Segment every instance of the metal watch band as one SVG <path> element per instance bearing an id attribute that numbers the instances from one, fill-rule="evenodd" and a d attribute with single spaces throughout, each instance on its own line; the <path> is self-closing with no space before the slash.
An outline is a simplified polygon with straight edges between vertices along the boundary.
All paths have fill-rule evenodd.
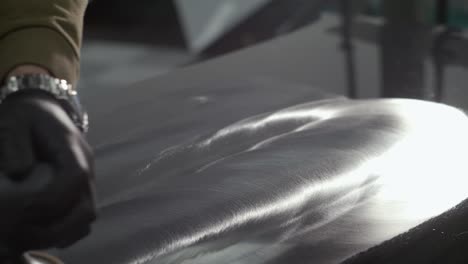
<path id="1" fill-rule="evenodd" d="M 63 106 L 76 126 L 83 132 L 87 132 L 89 124 L 88 123 L 88 117 L 81 105 L 77 93 L 69 83 L 65 80 L 55 78 L 45 74 L 28 74 L 24 75 L 12 76 L 7 78 L 4 85 L 0 90 L 0 104 L 10 95 L 17 92 L 28 89 L 39 89 L 47 92 L 55 97 Z"/>

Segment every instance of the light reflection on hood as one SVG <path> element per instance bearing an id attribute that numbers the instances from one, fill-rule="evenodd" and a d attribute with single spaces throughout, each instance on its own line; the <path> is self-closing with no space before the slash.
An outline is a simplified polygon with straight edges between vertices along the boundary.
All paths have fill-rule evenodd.
<path id="1" fill-rule="evenodd" d="M 464 172 L 463 152 L 468 149 L 468 120 L 462 112 L 444 105 L 403 99 L 358 101 L 338 99 L 332 99 L 299 105 L 250 117 L 221 128 L 213 128 L 212 132 L 164 151 L 143 166 L 135 176 L 135 181 L 123 191 L 107 199 L 102 205 L 101 216 L 92 234 L 70 251 L 73 255 L 83 251 L 92 256 L 100 255 L 100 251 L 113 252 L 113 256 L 106 256 L 106 262 L 113 263 L 222 263 L 223 259 L 232 263 L 277 263 L 278 259 L 300 248 L 308 248 L 314 263 L 335 263 L 401 233 L 449 209 L 468 197 L 467 182 Z M 289 263 L 302 263 L 304 259 L 293 255 L 288 258 Z"/>

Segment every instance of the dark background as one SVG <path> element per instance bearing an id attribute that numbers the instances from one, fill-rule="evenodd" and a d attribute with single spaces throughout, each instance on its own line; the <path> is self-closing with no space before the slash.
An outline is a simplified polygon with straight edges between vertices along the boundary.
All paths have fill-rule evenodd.
<path id="1" fill-rule="evenodd" d="M 246 62 L 253 57 L 261 60 L 267 56 L 296 68 L 296 73 L 282 74 L 291 70 L 285 67 L 282 72 L 276 72 L 277 65 L 264 64 L 252 66 L 253 73 L 259 68 L 295 82 L 304 80 L 324 91 L 335 92 L 356 98 L 393 97 L 415 98 L 443 102 L 463 108 L 467 107 L 465 70 L 468 65 L 468 40 L 465 36 L 465 29 L 468 24 L 468 8 L 463 1 L 434 0 L 430 1 L 410 0 L 355 0 L 351 1 L 295 0 L 286 1 L 272 0 L 225 31 L 207 46 L 198 51 L 190 50 L 187 38 L 184 34 L 184 20 L 175 1 L 166 0 L 152 1 L 95 0 L 90 3 L 86 17 L 81 88 L 105 90 L 115 86 L 128 86 L 135 82 L 159 76 L 177 68 L 189 66 L 227 54 L 249 48 L 249 56 L 242 57 L 241 51 L 235 59 Z M 334 61 L 341 65 L 326 68 L 326 76 L 331 79 L 325 79 L 322 66 L 317 67 L 317 60 L 324 61 L 323 68 Z M 267 54 L 267 47 L 281 47 L 281 52 Z M 333 45 L 326 45 L 322 38 L 331 36 L 335 39 Z M 334 79 L 341 77 L 341 85 L 337 86 Z M 226 71 L 235 72 L 236 68 L 226 68 Z M 333 54 L 326 57 L 319 56 L 326 53 Z M 203 8 L 202 0 L 199 8 Z"/>

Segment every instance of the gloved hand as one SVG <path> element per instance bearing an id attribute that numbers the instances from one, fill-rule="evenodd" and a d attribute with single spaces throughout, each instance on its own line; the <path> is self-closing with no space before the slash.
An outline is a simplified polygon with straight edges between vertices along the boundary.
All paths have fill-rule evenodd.
<path id="1" fill-rule="evenodd" d="M 94 192 L 93 157 L 92 152 L 85 139 L 55 98 L 42 90 L 21 91 L 8 97 L 0 106 L 0 255 L 5 251 L 18 253 L 28 250 L 68 246 L 89 233 L 91 223 L 96 217 Z"/>

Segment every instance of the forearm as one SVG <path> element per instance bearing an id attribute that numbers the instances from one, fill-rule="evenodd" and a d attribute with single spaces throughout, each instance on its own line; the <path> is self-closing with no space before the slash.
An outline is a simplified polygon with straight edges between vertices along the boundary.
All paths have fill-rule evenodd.
<path id="1" fill-rule="evenodd" d="M 75 85 L 79 76 L 79 60 L 82 35 L 83 17 L 88 0 L 49 0 L 45 1 L 27 0 L 0 0 L 0 77 L 2 81 L 8 74 L 19 72 L 43 73 L 35 71 L 45 71 L 58 78 L 65 79 Z"/>

